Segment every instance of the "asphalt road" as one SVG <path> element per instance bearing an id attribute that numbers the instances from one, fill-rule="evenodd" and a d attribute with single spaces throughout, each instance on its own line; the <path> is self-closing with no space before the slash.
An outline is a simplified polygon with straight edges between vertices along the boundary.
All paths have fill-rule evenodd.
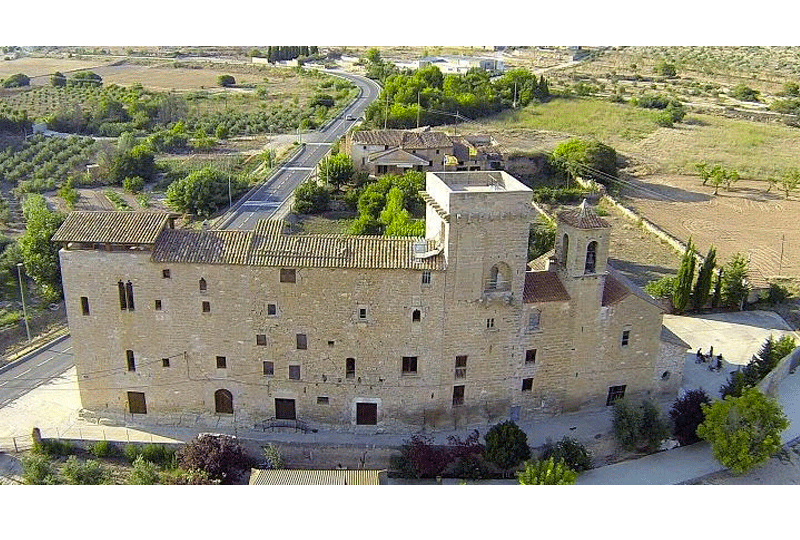
<path id="1" fill-rule="evenodd" d="M 0 409 L 40 385 L 61 374 L 74 365 L 72 351 L 71 336 L 56 343 L 44 347 L 38 350 L 26 360 L 0 373 Z"/>
<path id="2" fill-rule="evenodd" d="M 325 70 L 329 73 L 350 80 L 360 88 L 360 94 L 338 117 L 324 126 L 320 130 L 302 135 L 303 146 L 300 152 L 265 181 L 244 200 L 235 206 L 228 216 L 220 222 L 219 229 L 231 229 L 250 230 L 254 228 L 258 220 L 272 217 L 300 184 L 308 177 L 314 168 L 328 152 L 333 144 L 340 138 L 354 125 L 355 121 L 347 120 L 347 116 L 358 118 L 363 115 L 368 105 L 377 98 L 380 88 L 375 82 L 367 78 L 334 70 Z"/>

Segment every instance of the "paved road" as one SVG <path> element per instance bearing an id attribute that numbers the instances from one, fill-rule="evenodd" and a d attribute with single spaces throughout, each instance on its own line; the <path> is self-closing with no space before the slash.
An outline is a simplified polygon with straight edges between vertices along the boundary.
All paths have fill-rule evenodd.
<path id="1" fill-rule="evenodd" d="M 71 336 L 54 344 L 43 347 L 25 361 L 0 373 L 0 409 L 40 385 L 61 374 L 74 365 L 72 351 Z"/>
<path id="2" fill-rule="evenodd" d="M 329 150 L 331 146 L 351 128 L 355 121 L 347 120 L 347 116 L 358 118 L 363 115 L 368 105 L 377 98 L 380 88 L 375 82 L 367 78 L 335 70 L 325 70 L 329 73 L 350 80 L 360 88 L 360 94 L 338 117 L 324 126 L 318 131 L 302 135 L 302 140 L 305 144 L 297 155 L 283 166 L 237 206 L 220 222 L 219 229 L 252 230 L 258 220 L 271 217 L 291 195 L 297 186 L 304 181 Z"/>

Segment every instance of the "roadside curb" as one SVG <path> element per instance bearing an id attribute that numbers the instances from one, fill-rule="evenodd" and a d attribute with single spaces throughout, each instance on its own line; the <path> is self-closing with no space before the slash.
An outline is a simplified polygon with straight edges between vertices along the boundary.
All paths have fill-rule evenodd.
<path id="1" fill-rule="evenodd" d="M 4 365 L 0 366 L 0 374 L 18 365 L 22 364 L 38 353 L 40 349 L 54 345 L 71 336 L 67 328 L 66 333 L 50 340 L 46 341 L 31 349 Z"/>

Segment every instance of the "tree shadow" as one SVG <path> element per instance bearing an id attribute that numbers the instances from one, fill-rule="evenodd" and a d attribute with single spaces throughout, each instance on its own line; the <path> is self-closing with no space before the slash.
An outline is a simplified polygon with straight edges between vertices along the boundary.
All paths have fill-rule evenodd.
<path id="1" fill-rule="evenodd" d="M 648 283 L 659 279 L 667 275 L 672 276 L 677 275 L 677 269 L 669 268 L 664 266 L 640 264 L 635 262 L 608 257 L 608 264 L 638 286 L 643 287 Z M 681 259 L 676 253 L 676 264 Z"/>

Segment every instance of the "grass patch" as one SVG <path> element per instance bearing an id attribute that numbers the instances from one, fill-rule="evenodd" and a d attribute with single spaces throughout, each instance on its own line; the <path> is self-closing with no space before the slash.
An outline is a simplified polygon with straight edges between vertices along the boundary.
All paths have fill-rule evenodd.
<path id="1" fill-rule="evenodd" d="M 659 128 L 655 122 L 656 112 L 599 99 L 579 98 L 562 99 L 558 98 L 542 104 L 532 105 L 520 110 L 507 110 L 483 120 L 490 129 L 530 128 L 564 133 L 576 136 L 593 138 L 614 146 L 622 141 L 635 142 L 642 140 Z"/>

